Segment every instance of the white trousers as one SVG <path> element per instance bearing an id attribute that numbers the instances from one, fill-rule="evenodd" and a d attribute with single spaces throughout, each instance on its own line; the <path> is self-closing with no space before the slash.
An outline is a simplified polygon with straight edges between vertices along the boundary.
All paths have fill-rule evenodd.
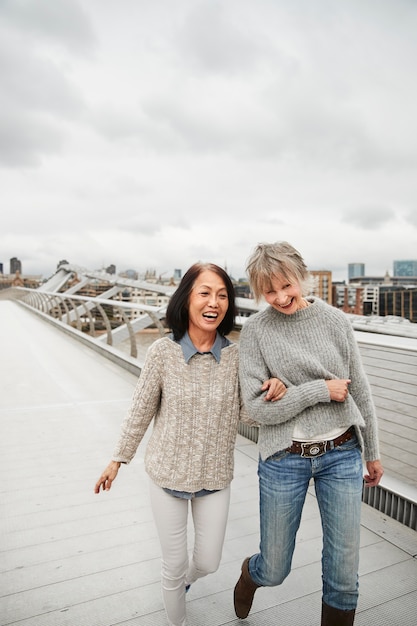
<path id="1" fill-rule="evenodd" d="M 189 500 L 172 496 L 150 481 L 151 504 L 161 546 L 162 558 L 162 569 L 161 573 L 163 598 L 169 626 L 186 626 L 185 587 L 198 579 L 216 571 L 220 565 L 230 501 L 230 486 L 214 493 Z M 190 558 L 188 554 L 187 531 L 189 507 L 191 509 L 194 527 L 194 544 Z"/>

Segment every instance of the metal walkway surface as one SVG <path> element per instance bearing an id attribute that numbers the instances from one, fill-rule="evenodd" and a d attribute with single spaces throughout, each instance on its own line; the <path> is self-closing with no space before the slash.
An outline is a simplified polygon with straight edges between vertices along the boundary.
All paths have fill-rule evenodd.
<path id="1" fill-rule="evenodd" d="M 148 498 L 148 482 L 143 465 L 144 441 L 131 465 L 122 468 L 111 492 L 95 496 L 93 486 L 109 458 L 137 378 L 13 302 L 0 301 L 0 626 L 166 626 L 160 591 L 159 547 Z M 314 626 L 320 624 L 320 570 L 321 536 L 320 521 L 313 489 L 308 495 L 290 576 L 280 587 L 258 590 L 248 620 L 238 620 L 233 612 L 232 593 L 244 557 L 258 550 L 258 501 L 256 467 L 257 445 L 238 435 L 235 454 L 236 462 L 229 521 L 220 570 L 193 585 L 187 597 L 189 626 L 212 626 L 246 624 L 250 626 Z M 359 626 L 412 626 L 417 624 L 417 532 L 363 504 L 360 576 L 360 600 L 355 624 Z"/>

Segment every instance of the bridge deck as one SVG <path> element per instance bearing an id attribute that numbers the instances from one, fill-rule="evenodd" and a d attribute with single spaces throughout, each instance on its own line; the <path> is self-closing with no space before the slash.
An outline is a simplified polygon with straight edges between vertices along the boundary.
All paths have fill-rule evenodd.
<path id="1" fill-rule="evenodd" d="M 95 495 L 92 487 L 108 460 L 135 383 L 135 377 L 12 302 L 0 301 L 0 464 L 1 468 L 0 499 L 0 624 L 26 626 L 162 626 L 166 624 L 159 587 L 159 547 L 150 510 L 142 447 L 130 467 L 123 468 L 111 493 Z M 258 532 L 256 446 L 239 435 L 236 447 L 236 467 L 228 529 L 220 571 L 193 585 L 187 598 L 190 626 L 214 626 L 239 624 L 312 626 L 319 623 L 321 529 L 313 491 L 308 496 L 297 545 L 292 573 L 280 588 L 262 589 L 257 593 L 251 615 L 244 623 L 233 616 L 232 592 L 243 557 L 257 550 Z M 417 623 L 417 533 L 363 504 L 360 580 L 361 594 L 356 624 L 360 626 L 409 626 Z"/>

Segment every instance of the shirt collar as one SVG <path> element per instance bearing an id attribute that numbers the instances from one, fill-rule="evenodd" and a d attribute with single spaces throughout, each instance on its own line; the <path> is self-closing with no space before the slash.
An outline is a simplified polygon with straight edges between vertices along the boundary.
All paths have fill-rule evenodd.
<path id="1" fill-rule="evenodd" d="M 188 331 L 182 337 L 177 343 L 181 346 L 185 361 L 188 363 L 191 358 L 196 354 L 205 354 L 198 351 L 192 342 L 189 336 Z M 217 332 L 215 341 L 211 349 L 206 353 L 211 353 L 219 364 L 220 361 L 222 348 L 226 347 L 231 343 L 226 337 L 222 336 Z"/>

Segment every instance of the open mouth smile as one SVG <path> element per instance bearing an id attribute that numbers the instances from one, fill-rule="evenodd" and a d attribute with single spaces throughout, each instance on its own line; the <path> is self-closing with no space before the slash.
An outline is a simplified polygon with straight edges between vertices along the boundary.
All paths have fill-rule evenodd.
<path id="1" fill-rule="evenodd" d="M 293 303 L 294 299 L 292 298 L 289 303 L 288 303 L 284 305 L 278 305 L 280 308 L 285 309 L 290 308 Z"/>

